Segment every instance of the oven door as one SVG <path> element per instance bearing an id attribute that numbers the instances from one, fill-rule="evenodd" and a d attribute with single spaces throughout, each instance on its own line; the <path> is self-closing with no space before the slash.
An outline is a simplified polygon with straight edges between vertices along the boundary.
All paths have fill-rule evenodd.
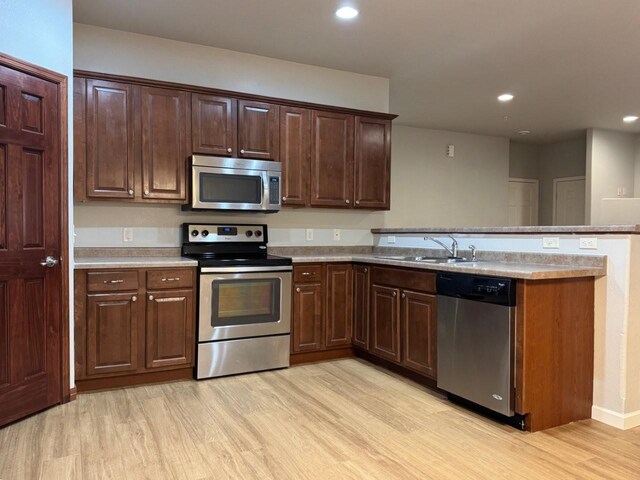
<path id="1" fill-rule="evenodd" d="M 289 334 L 291 329 L 291 267 L 231 267 L 222 269 L 202 268 L 200 278 L 199 324 L 199 342 L 285 334 Z"/>
<path id="2" fill-rule="evenodd" d="M 268 171 L 192 166 L 192 197 L 191 208 L 196 209 L 210 209 L 263 211 L 273 209 L 274 205 L 269 205 L 269 175 Z"/>

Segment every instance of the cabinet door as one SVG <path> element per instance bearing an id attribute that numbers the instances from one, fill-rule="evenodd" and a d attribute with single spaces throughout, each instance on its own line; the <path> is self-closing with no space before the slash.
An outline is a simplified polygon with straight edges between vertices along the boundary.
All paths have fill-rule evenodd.
<path id="1" fill-rule="evenodd" d="M 192 364 L 194 337 L 194 331 L 195 313 L 193 301 L 194 297 L 192 289 L 178 290 L 152 291 L 147 292 L 146 324 L 146 368 L 153 369 L 180 366 L 188 366 Z"/>
<path id="2" fill-rule="evenodd" d="M 323 337 L 324 330 L 323 326 L 322 305 L 322 284 L 317 283 L 313 284 L 294 284 L 293 302 L 292 343 L 292 353 L 315 351 L 322 350 L 324 346 Z"/>
<path id="3" fill-rule="evenodd" d="M 87 364 L 86 369 L 89 376 L 93 375 L 134 371 L 138 368 L 138 331 L 140 319 L 140 304 L 136 294 L 126 293 L 118 294 L 92 294 L 87 296 L 87 348 L 86 352 Z"/>
<path id="4" fill-rule="evenodd" d="M 308 182 L 309 178 L 310 146 L 310 137 L 311 111 L 301 108 L 280 106 L 280 153 L 279 157 L 282 165 L 282 205 L 304 206 L 309 204 L 309 187 Z"/>
<path id="5" fill-rule="evenodd" d="M 86 194 L 88 198 L 109 198 L 134 199 L 134 167 L 135 157 L 134 140 L 135 136 L 134 115 L 133 86 L 120 83 L 97 80 L 86 80 Z"/>
<path id="6" fill-rule="evenodd" d="M 400 350 L 400 325 L 399 318 L 400 314 L 399 289 L 381 286 L 377 285 L 373 285 L 371 289 L 371 309 L 370 342 L 370 352 L 385 359 L 399 363 L 401 361 Z"/>
<path id="7" fill-rule="evenodd" d="M 362 265 L 355 265 L 353 268 L 354 285 L 353 292 L 353 346 L 369 351 L 369 268 Z"/>
<path id="8" fill-rule="evenodd" d="M 232 98 L 207 95 L 193 93 L 192 98 L 192 149 L 194 153 L 230 156 L 237 152 L 237 100 Z"/>
<path id="9" fill-rule="evenodd" d="M 314 206 L 323 206 L 348 208 L 352 206 L 353 192 L 354 128 L 354 116 L 346 114 L 314 111 L 312 117 L 311 166 L 311 194 L 310 203 Z"/>
<path id="10" fill-rule="evenodd" d="M 243 158 L 250 158 L 268 160 L 278 160 L 279 146 L 279 106 L 267 103 L 241 100 L 238 103 L 239 116 L 238 114 L 238 157 Z"/>
<path id="11" fill-rule="evenodd" d="M 422 293 L 404 290 L 401 295 L 402 299 L 402 319 L 404 340 L 403 359 L 403 365 L 408 368 L 436 379 L 437 336 L 436 331 L 437 326 L 436 313 L 436 296 Z"/>
<path id="12" fill-rule="evenodd" d="M 390 188 L 391 122 L 387 120 L 364 117 L 356 117 L 355 122 L 355 189 L 354 196 L 356 208 L 381 209 L 390 209 Z"/>
<path id="13" fill-rule="evenodd" d="M 352 273 L 353 273 L 351 264 L 330 264 L 326 266 L 326 282 L 325 305 L 326 332 L 325 347 L 350 346 L 352 341 L 352 316 L 353 312 L 352 301 L 352 290 L 353 286 Z"/>
<path id="14" fill-rule="evenodd" d="M 141 87 L 141 121 L 142 143 L 142 198 L 150 200 L 173 200 L 181 202 L 186 201 L 186 177 L 188 150 L 187 141 L 189 137 L 188 106 L 189 94 L 181 91 L 148 87 Z"/>

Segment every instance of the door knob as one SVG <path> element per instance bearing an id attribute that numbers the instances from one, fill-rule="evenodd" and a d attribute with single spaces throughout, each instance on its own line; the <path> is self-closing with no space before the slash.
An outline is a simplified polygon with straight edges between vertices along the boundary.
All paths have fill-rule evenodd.
<path id="1" fill-rule="evenodd" d="M 59 262 L 60 261 L 52 256 L 47 256 L 45 259 L 40 262 L 40 265 L 44 267 L 52 268 L 58 264 Z"/>

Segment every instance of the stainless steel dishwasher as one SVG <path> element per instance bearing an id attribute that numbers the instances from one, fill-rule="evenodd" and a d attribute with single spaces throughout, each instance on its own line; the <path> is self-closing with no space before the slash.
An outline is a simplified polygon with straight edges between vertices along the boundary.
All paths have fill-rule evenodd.
<path id="1" fill-rule="evenodd" d="M 438 388 L 456 396 L 508 417 L 514 416 L 514 357 L 515 335 L 516 281 L 511 279 L 461 274 L 440 273 L 437 277 L 437 289 L 438 297 L 437 332 Z"/>

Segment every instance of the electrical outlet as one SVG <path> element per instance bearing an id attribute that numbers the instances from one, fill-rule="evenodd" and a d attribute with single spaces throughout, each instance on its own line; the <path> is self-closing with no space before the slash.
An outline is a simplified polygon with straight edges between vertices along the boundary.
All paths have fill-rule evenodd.
<path id="1" fill-rule="evenodd" d="M 580 238 L 580 249 L 594 249 L 594 250 L 598 248 L 598 241 L 597 237 L 592 237 L 588 238 Z"/>
<path id="2" fill-rule="evenodd" d="M 333 234 L 333 240 L 336 241 L 340 241 L 341 239 L 341 229 L 334 229 Z"/>
<path id="3" fill-rule="evenodd" d="M 543 237 L 543 248 L 548 249 L 556 249 L 560 248 L 560 246 L 559 237 Z"/>
<path id="4" fill-rule="evenodd" d="M 126 228 L 123 228 L 123 242 L 128 243 L 133 242 L 133 228 L 128 227 L 124 227 Z"/>
<path id="5" fill-rule="evenodd" d="M 453 144 L 449 144 L 448 146 L 447 144 L 447 157 L 452 158 L 454 157 L 455 153 L 455 147 Z"/>
<path id="6" fill-rule="evenodd" d="M 396 242 L 396 237 L 394 236 L 388 236 L 387 242 L 389 243 L 387 244 L 395 244 Z"/>
<path id="7" fill-rule="evenodd" d="M 307 228 L 306 231 L 306 241 L 313 241 L 314 235 L 313 229 Z"/>

